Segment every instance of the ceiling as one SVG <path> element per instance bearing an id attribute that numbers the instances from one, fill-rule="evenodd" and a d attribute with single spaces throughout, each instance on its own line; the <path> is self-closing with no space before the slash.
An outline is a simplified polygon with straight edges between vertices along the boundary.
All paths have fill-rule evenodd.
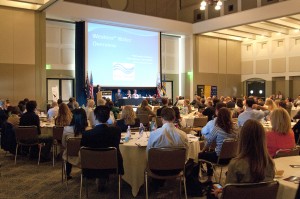
<path id="1" fill-rule="evenodd" d="M 0 0 L 0 6 L 4 6 L 18 8 L 33 10 L 42 10 L 46 7 L 50 5 L 56 1 L 58 0 Z"/>
<path id="2" fill-rule="evenodd" d="M 300 14 L 293 15 L 274 19 L 273 19 L 245 25 L 238 26 L 226 29 L 219 30 L 202 34 L 203 35 L 220 38 L 241 41 L 250 41 L 279 36 L 286 35 L 290 35 L 299 33 L 300 27 Z"/>

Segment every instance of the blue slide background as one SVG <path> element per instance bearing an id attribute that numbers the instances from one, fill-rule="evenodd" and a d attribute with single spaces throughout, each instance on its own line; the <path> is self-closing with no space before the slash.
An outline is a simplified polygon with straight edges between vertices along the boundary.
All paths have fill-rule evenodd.
<path id="1" fill-rule="evenodd" d="M 156 87 L 159 70 L 159 33 L 156 32 L 134 29 L 104 25 L 100 24 L 88 23 L 88 70 L 89 76 L 92 72 L 94 84 L 98 84 L 102 87 Z M 113 75 L 117 72 L 121 72 L 122 80 L 116 80 L 117 77 Z M 115 65 L 115 72 L 114 69 L 113 65 Z"/>

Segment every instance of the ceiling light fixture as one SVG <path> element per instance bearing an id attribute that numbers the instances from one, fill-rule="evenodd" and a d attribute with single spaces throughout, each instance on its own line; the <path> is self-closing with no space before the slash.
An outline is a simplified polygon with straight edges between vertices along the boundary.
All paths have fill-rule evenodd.
<path id="1" fill-rule="evenodd" d="M 224 0 L 202 0 L 200 4 L 200 10 L 205 10 L 207 5 L 209 5 L 214 6 L 215 4 L 215 10 L 220 10 Z"/>

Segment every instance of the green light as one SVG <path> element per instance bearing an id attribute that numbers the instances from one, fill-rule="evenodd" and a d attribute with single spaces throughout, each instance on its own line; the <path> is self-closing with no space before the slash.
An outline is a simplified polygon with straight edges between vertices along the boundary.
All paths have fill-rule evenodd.
<path id="1" fill-rule="evenodd" d="M 189 77 L 190 78 L 194 77 L 193 76 L 193 72 L 187 72 L 187 74 Z"/>
<path id="2" fill-rule="evenodd" d="M 46 64 L 46 70 L 50 70 L 52 68 L 50 64 Z"/>

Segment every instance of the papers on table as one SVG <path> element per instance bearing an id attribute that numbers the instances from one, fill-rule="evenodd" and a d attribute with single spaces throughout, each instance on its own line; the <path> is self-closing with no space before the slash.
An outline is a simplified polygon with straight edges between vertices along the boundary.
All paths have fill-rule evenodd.
<path id="1" fill-rule="evenodd" d="M 140 147 L 146 147 L 148 143 L 148 138 L 146 137 L 142 137 L 138 139 L 135 141 L 135 144 Z"/>
<path id="2" fill-rule="evenodd" d="M 188 140 L 190 142 L 198 141 L 199 139 L 200 138 L 192 134 L 187 134 Z"/>
<path id="3" fill-rule="evenodd" d="M 295 182 L 293 183 L 299 184 L 300 182 L 300 177 L 292 176 L 289 177 L 284 179 L 285 180 L 291 182 Z"/>

